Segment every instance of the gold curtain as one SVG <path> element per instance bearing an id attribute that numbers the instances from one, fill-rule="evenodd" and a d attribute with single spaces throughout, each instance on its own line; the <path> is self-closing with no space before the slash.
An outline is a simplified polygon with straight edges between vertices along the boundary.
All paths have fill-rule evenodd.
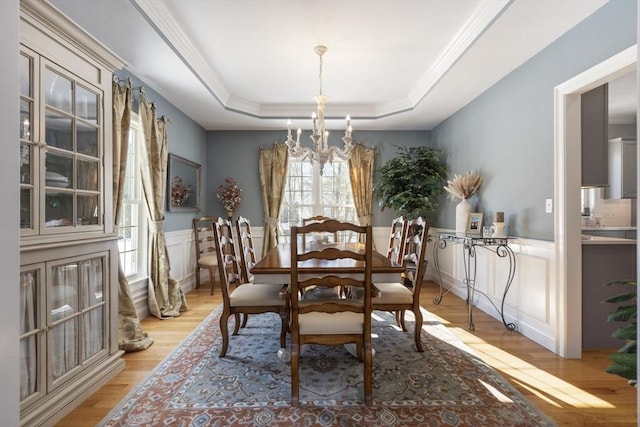
<path id="1" fill-rule="evenodd" d="M 113 198 L 114 220 L 117 229 L 120 220 L 128 151 L 130 122 L 131 118 L 132 90 L 130 86 L 122 87 L 114 81 L 113 86 Z M 118 259 L 118 291 L 119 343 L 119 348 L 127 352 L 143 350 L 149 347 L 154 341 L 142 329 L 130 291 L 128 282 L 123 272 L 119 256 Z"/>
<path id="2" fill-rule="evenodd" d="M 358 219 L 359 225 L 363 226 L 372 224 L 372 195 L 375 155 L 375 149 L 366 147 L 360 143 L 356 143 L 353 147 L 349 161 L 349 172 L 355 206 Z"/>
<path id="3" fill-rule="evenodd" d="M 283 199 L 287 173 L 288 156 L 289 158 L 288 147 L 283 143 L 274 143 L 272 149 L 267 149 L 261 148 L 259 155 L 259 171 L 261 183 L 264 212 L 264 220 L 265 228 L 263 242 L 263 256 L 273 247 L 278 245 L 278 222 Z"/>
<path id="4" fill-rule="evenodd" d="M 150 313 L 159 318 L 176 317 L 183 311 L 188 309 L 186 298 L 177 281 L 170 277 L 170 265 L 163 228 L 164 220 L 164 197 L 166 189 L 168 152 L 167 147 L 166 122 L 162 119 L 158 119 L 155 105 L 147 101 L 142 93 L 139 102 L 140 118 L 144 134 L 144 143 L 141 151 L 142 155 L 141 170 L 143 190 L 148 211 L 149 223 L 149 267 L 148 302 Z"/>

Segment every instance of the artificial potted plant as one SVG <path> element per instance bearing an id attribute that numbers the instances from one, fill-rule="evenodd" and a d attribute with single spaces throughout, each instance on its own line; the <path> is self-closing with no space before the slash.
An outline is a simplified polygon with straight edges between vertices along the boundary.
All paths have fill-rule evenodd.
<path id="1" fill-rule="evenodd" d="M 625 345 L 619 349 L 617 353 L 608 356 L 615 363 L 607 368 L 606 372 L 626 378 L 631 386 L 637 387 L 637 293 L 635 289 L 609 298 L 603 302 L 614 303 L 624 303 L 608 315 L 607 322 L 624 322 L 625 324 L 616 330 L 611 336 L 617 338 L 625 340 Z M 636 281 L 628 280 L 621 280 L 607 283 L 602 286 L 617 285 L 628 285 L 636 287 Z"/>
<path id="2" fill-rule="evenodd" d="M 377 178 L 374 182 L 373 192 L 382 210 L 387 207 L 393 209 L 407 218 L 424 217 L 437 209 L 438 204 L 435 198 L 444 192 L 443 183 L 446 179 L 447 174 L 445 162 L 441 160 L 439 150 L 421 145 L 420 147 L 398 147 L 398 155 L 387 162 L 377 170 Z M 412 283 L 408 275 L 405 275 L 404 282 L 405 286 L 411 287 Z M 423 271 L 426 272 L 426 265 Z"/>
<path id="3" fill-rule="evenodd" d="M 423 146 L 418 147 L 398 147 L 398 155 L 387 162 L 377 170 L 377 178 L 374 182 L 373 193 L 377 200 L 381 209 L 390 208 L 395 210 L 399 214 L 409 218 L 423 217 L 437 209 L 438 205 L 435 197 L 443 193 L 443 183 L 447 178 L 446 163 L 440 159 L 440 151 L 434 148 Z"/>

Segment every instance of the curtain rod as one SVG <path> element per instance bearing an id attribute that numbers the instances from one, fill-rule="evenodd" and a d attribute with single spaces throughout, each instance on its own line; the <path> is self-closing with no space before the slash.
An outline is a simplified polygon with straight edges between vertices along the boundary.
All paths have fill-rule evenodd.
<path id="1" fill-rule="evenodd" d="M 113 82 L 117 84 L 125 83 L 134 91 L 138 91 L 142 94 L 144 94 L 144 86 L 133 87 L 133 80 L 130 76 L 125 79 L 121 79 L 114 75 L 113 78 Z M 168 116 L 163 115 L 156 120 L 163 121 L 173 125 L 173 123 Z M 154 109 L 156 108 L 157 104 L 155 101 L 151 103 Z"/>

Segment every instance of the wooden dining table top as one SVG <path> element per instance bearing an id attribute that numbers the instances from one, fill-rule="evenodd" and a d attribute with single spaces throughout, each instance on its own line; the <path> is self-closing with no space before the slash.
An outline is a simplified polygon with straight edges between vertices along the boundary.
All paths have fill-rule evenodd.
<path id="1" fill-rule="evenodd" d="M 289 243 L 284 243 L 272 248 L 259 262 L 257 262 L 251 270 L 252 274 L 256 275 L 291 274 L 291 248 Z M 317 274 L 321 273 L 327 268 L 338 268 L 344 273 L 357 273 L 362 271 L 362 262 L 351 259 L 323 260 L 314 259 L 302 262 L 299 267 L 307 273 Z M 405 269 L 400 265 L 392 262 L 384 255 L 374 250 L 372 257 L 372 273 L 402 273 Z M 364 245 L 357 243 L 337 243 L 338 248 L 364 251 Z"/>

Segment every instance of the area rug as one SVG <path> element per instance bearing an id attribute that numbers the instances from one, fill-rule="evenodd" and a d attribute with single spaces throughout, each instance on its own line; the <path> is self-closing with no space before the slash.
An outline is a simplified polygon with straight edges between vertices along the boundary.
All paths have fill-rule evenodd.
<path id="1" fill-rule="evenodd" d="M 344 347 L 308 346 L 301 357 L 300 407 L 290 407 L 290 365 L 278 359 L 280 318 L 273 314 L 251 315 L 247 325 L 238 336 L 231 336 L 227 357 L 218 358 L 221 342 L 219 327 L 220 306 L 203 321 L 201 325 L 140 384 L 101 421 L 100 426 L 433 426 L 554 426 L 553 422 L 491 368 L 476 356 L 428 312 L 423 310 L 425 318 L 422 334 L 424 353 L 415 352 L 412 333 L 404 333 L 398 328 L 392 314 L 375 311 L 373 321 L 374 355 L 373 406 L 365 407 L 363 397 L 362 366 Z M 408 322 L 409 331 L 413 331 L 413 324 Z"/>

